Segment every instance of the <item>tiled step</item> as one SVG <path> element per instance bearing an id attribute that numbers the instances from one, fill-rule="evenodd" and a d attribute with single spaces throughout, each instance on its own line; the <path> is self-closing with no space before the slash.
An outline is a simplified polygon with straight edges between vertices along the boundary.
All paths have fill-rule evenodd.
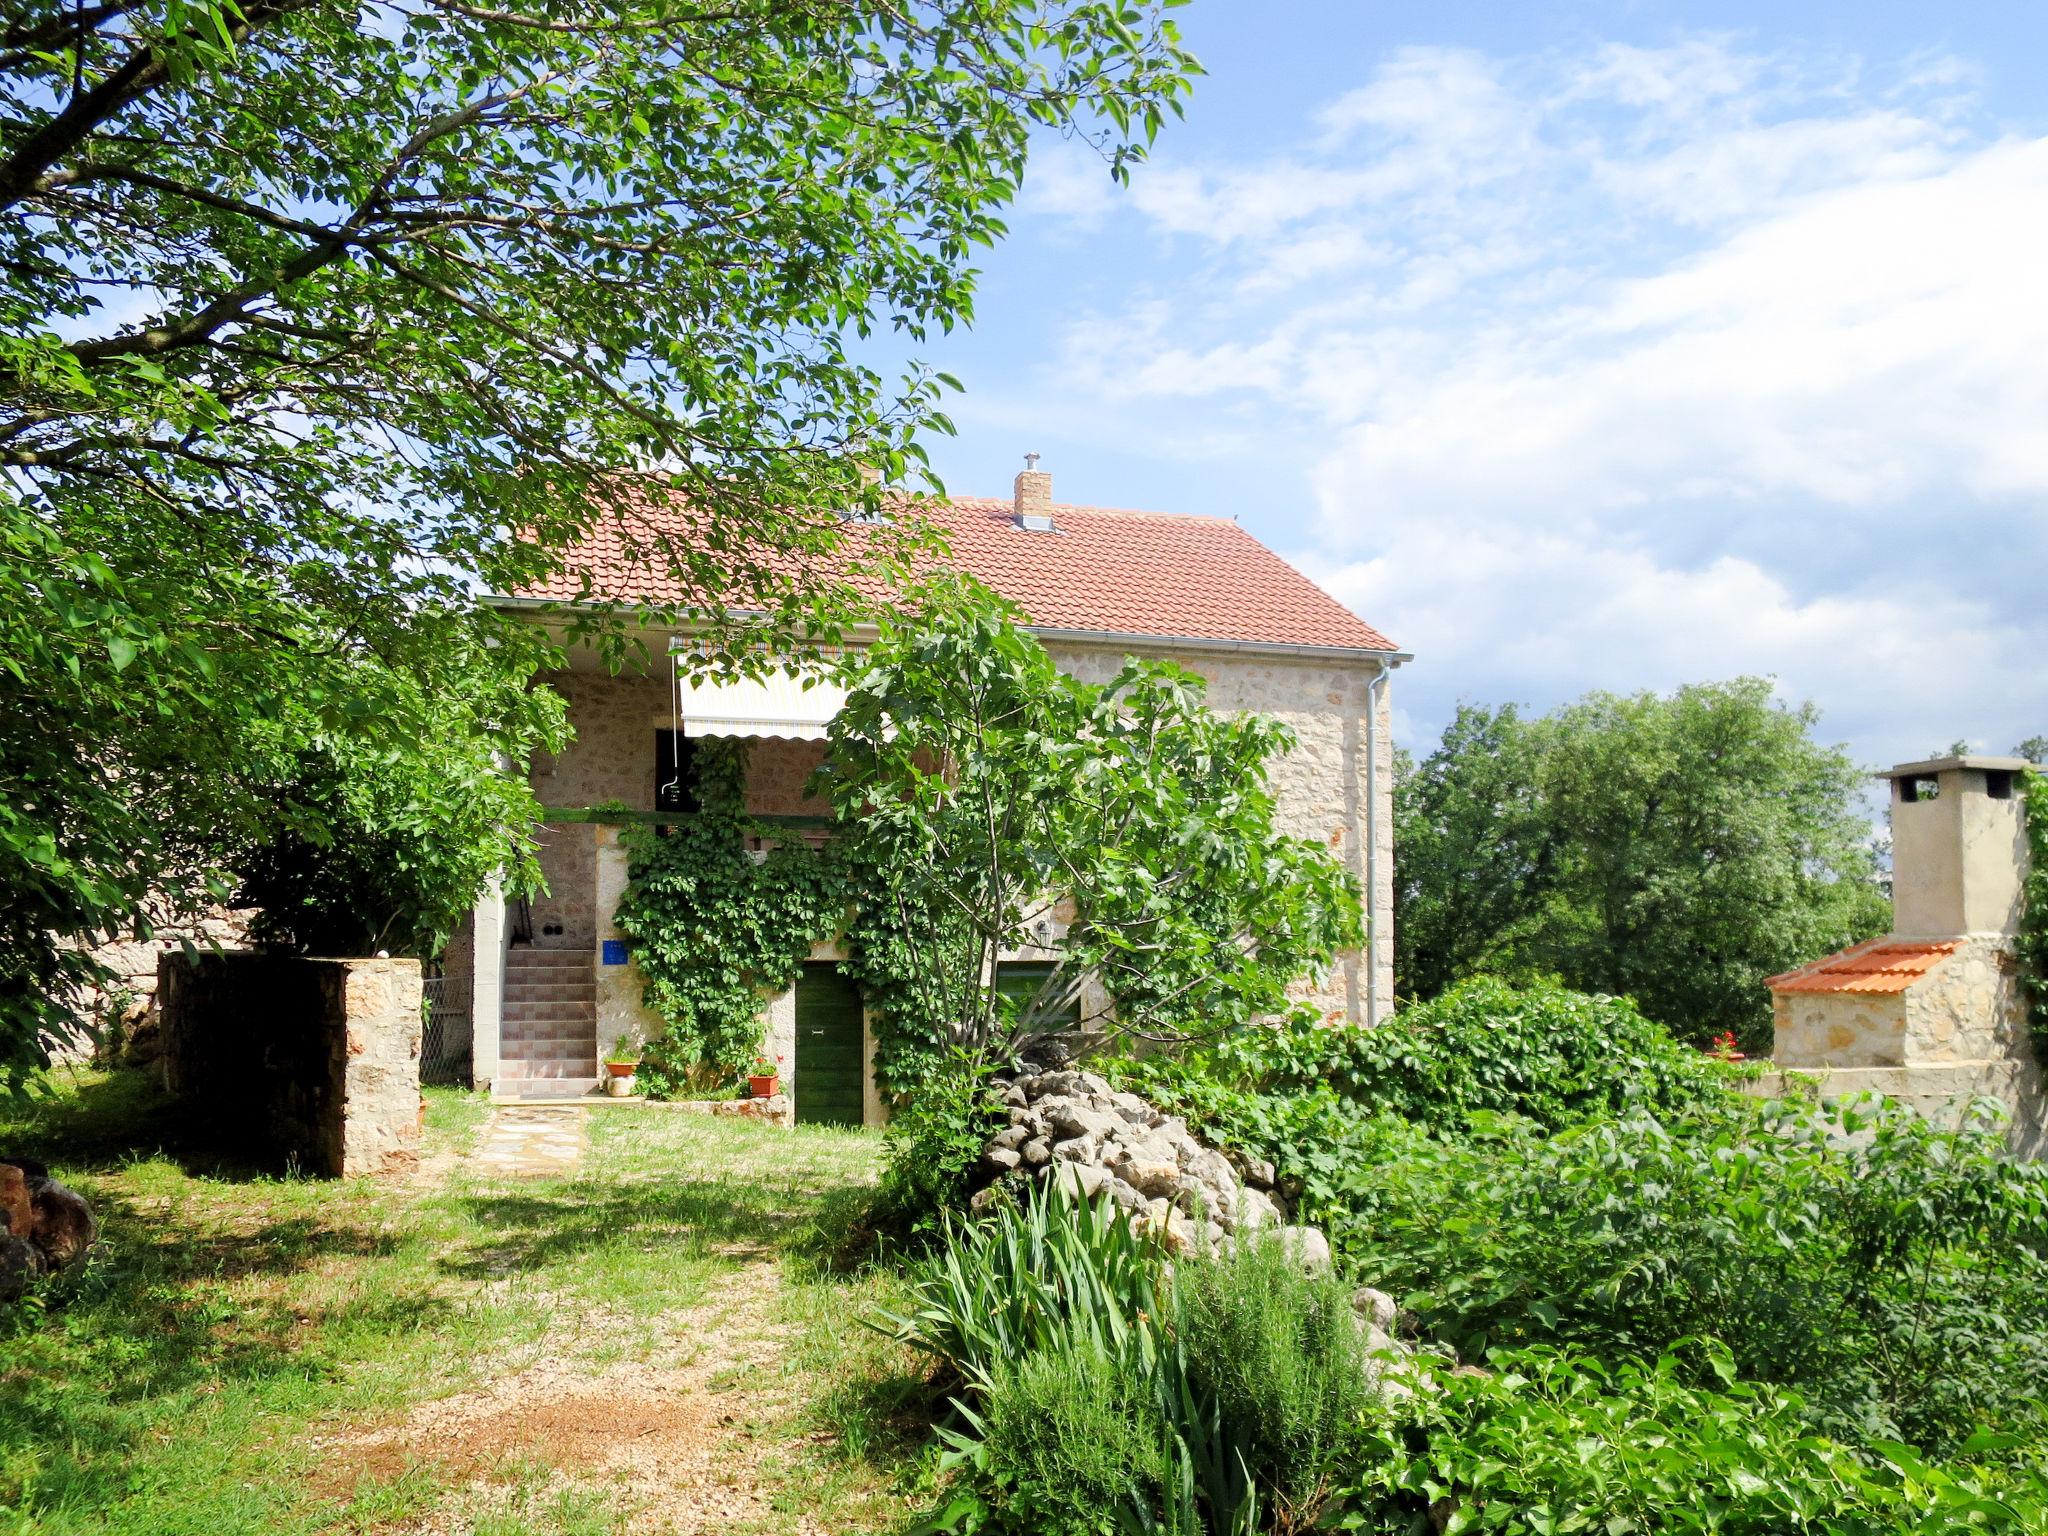
<path id="1" fill-rule="evenodd" d="M 593 964 L 593 956 L 587 948 L 581 947 L 570 949 L 537 949 L 514 947 L 506 950 L 506 965 L 509 972 L 586 968 Z"/>
<path id="2" fill-rule="evenodd" d="M 565 980 L 540 982 L 521 980 L 509 980 L 505 985 L 505 1000 L 509 1003 L 564 1001 L 595 1001 L 595 980 L 586 979 L 578 981 Z"/>
<path id="3" fill-rule="evenodd" d="M 505 1035 L 501 1041 L 501 1056 L 536 1057 L 568 1057 L 593 1058 L 596 1050 L 594 1035 L 587 1031 L 578 1034 L 551 1034 Z"/>
<path id="4" fill-rule="evenodd" d="M 493 1085 L 494 1098 L 523 1100 L 540 1099 L 574 1099 L 596 1094 L 600 1084 L 595 1076 L 573 1077 L 501 1076 Z"/>
<path id="5" fill-rule="evenodd" d="M 595 1020 L 595 1001 L 564 1001 L 516 1002 L 508 1001 L 504 1004 L 503 1019 L 506 1024 L 531 1020 Z"/>
<path id="6" fill-rule="evenodd" d="M 551 1058 L 523 1055 L 502 1059 L 500 1075 L 506 1077 L 528 1077 L 558 1079 L 585 1077 L 596 1079 L 596 1062 L 593 1052 L 576 1057 Z"/>

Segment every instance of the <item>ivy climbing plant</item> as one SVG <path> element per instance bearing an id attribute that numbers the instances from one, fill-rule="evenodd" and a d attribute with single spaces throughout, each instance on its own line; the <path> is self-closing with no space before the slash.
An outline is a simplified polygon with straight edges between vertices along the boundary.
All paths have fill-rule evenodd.
<path id="1" fill-rule="evenodd" d="M 2021 965 L 2020 979 L 2028 1009 L 2028 1017 L 2038 1059 L 2048 1066 L 2048 775 L 2030 769 L 2021 774 L 2022 810 L 2029 856 L 2016 949 Z"/>
<path id="2" fill-rule="evenodd" d="M 749 836 L 776 832 L 747 815 L 743 798 L 748 745 L 742 740 L 707 739 L 699 744 L 696 760 L 700 810 L 668 827 L 635 826 L 623 837 L 629 853 L 629 881 L 614 918 L 630 939 L 645 982 L 644 1002 L 664 1020 L 664 1034 L 649 1042 L 638 1073 L 648 1091 L 665 1096 L 729 1086 L 743 1074 L 760 1046 L 759 1010 L 762 994 L 788 988 L 815 942 L 833 937 L 844 925 L 849 893 L 841 861 L 796 842 L 782 842 L 758 860 L 748 849 Z"/>

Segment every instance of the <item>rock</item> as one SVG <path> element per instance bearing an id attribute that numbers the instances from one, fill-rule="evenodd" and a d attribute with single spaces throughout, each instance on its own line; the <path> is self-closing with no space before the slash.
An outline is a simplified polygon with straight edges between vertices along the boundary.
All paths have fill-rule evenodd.
<path id="1" fill-rule="evenodd" d="M 1051 1111 L 1047 1118 L 1053 1130 L 1063 1139 L 1090 1137 L 1100 1140 L 1116 1128 L 1116 1121 L 1110 1114 L 1079 1104 L 1063 1104 Z"/>
<path id="2" fill-rule="evenodd" d="M 1081 1137 L 1059 1142 L 1053 1146 L 1051 1155 L 1056 1162 L 1101 1165 L 1101 1145 L 1099 1139 L 1091 1137 Z"/>
<path id="3" fill-rule="evenodd" d="M 996 1134 L 992 1141 L 992 1145 L 999 1148 L 1016 1149 L 1031 1137 L 1028 1128 L 1019 1124 L 1012 1124 Z"/>
<path id="4" fill-rule="evenodd" d="M 1257 1229 L 1272 1225 L 1285 1225 L 1284 1217 L 1273 1200 L 1259 1189 L 1246 1188 L 1240 1191 L 1237 1224 L 1243 1228 Z"/>
<path id="5" fill-rule="evenodd" d="M 29 1283 L 43 1270 L 39 1252 L 28 1240 L 10 1235 L 0 1235 L 0 1303 L 16 1301 L 26 1292 Z"/>
<path id="6" fill-rule="evenodd" d="M 44 1165 L 29 1158 L 0 1159 L 0 1298 L 16 1298 L 34 1275 L 58 1271 L 81 1262 L 88 1254 L 97 1231 L 90 1209 L 82 1197 L 52 1178 Z"/>
<path id="7" fill-rule="evenodd" d="M 1119 1207 L 1134 1217 L 1144 1215 L 1150 1207 L 1145 1196 L 1123 1180 L 1111 1177 L 1108 1187 L 1112 1198 Z"/>
<path id="8" fill-rule="evenodd" d="M 998 1145 L 992 1145 L 984 1151 L 982 1160 L 985 1165 L 1003 1173 L 1016 1169 L 1022 1161 L 1020 1153 L 1012 1148 Z"/>
<path id="9" fill-rule="evenodd" d="M 1053 1180 L 1055 1187 L 1080 1200 L 1090 1200 L 1109 1183 L 1110 1175 L 1101 1167 L 1085 1163 L 1067 1162 L 1061 1164 L 1055 1172 Z"/>
<path id="10" fill-rule="evenodd" d="M 1301 1267 L 1313 1273 L 1328 1273 L 1332 1267 L 1332 1256 L 1327 1237 L 1318 1229 L 1311 1226 L 1288 1226 L 1281 1229 L 1280 1236 L 1283 1246 Z"/>
<path id="11" fill-rule="evenodd" d="M 1178 1165 L 1170 1160 L 1151 1161 L 1134 1157 L 1125 1160 L 1118 1175 L 1149 1197 L 1168 1197 L 1174 1190 L 1176 1180 L 1180 1177 Z"/>
<path id="12" fill-rule="evenodd" d="M 1276 1174 L 1273 1166 L 1269 1161 L 1255 1157 L 1238 1150 L 1230 1150 L 1226 1155 L 1242 1182 L 1258 1190 L 1268 1191 L 1274 1188 Z"/>
<path id="13" fill-rule="evenodd" d="M 1378 1329 L 1390 1331 L 1394 1325 L 1398 1310 L 1393 1298 L 1384 1292 L 1369 1286 L 1361 1286 L 1353 1294 L 1350 1302 L 1355 1312 Z"/>
<path id="14" fill-rule="evenodd" d="M 1035 1168 L 1044 1166 L 1050 1161 L 1052 1153 L 1051 1143 L 1042 1136 L 1026 1142 L 1022 1148 L 1022 1156 L 1025 1163 Z"/>

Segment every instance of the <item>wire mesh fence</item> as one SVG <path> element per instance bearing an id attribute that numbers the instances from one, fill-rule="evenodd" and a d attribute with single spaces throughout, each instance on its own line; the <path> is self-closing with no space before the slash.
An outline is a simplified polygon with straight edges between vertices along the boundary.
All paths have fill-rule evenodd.
<path id="1" fill-rule="evenodd" d="M 420 1061 L 421 1083 L 470 1086 L 473 1066 L 473 976 L 465 975 L 434 975 L 423 978 L 423 1028 Z"/>

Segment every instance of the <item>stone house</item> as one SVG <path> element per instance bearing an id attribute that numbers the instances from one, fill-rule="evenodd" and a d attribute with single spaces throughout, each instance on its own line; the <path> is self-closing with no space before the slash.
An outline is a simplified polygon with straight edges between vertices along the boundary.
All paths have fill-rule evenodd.
<path id="1" fill-rule="evenodd" d="M 2002 1101 L 2012 1118 L 2007 1140 L 2017 1155 L 2048 1157 L 2048 1108 L 2019 980 L 2016 950 L 2029 857 L 2018 778 L 2030 765 L 2018 758 L 1954 756 L 1899 765 L 1887 771 L 1893 844 L 1894 931 L 1769 979 L 1775 1026 L 1774 1067 L 1818 1076 L 1825 1097 L 1874 1092 L 1900 1099 L 1933 1116 L 1951 1118 L 1972 1098 Z"/>
<path id="2" fill-rule="evenodd" d="M 1296 731 L 1300 743 L 1274 774 L 1284 829 L 1327 842 L 1369 892 L 1370 940 L 1306 995 L 1331 1018 L 1376 1020 L 1393 1006 L 1390 673 L 1407 655 L 1230 520 L 1053 504 L 1049 473 L 1019 473 L 1011 499 L 959 498 L 926 514 L 945 532 L 954 563 L 1020 606 L 1062 669 L 1089 682 L 1107 680 L 1131 654 L 1170 659 L 1206 677 L 1215 707 L 1277 715 Z M 566 698 L 575 738 L 559 757 L 534 764 L 533 787 L 547 811 L 541 860 L 548 889 L 523 907 L 488 893 L 450 948 L 450 973 L 473 972 L 474 1077 L 505 1098 L 577 1096 L 596 1088 L 597 1051 L 619 1036 L 659 1029 L 641 1005 L 641 981 L 611 916 L 627 878 L 620 823 L 677 813 L 693 742 L 704 737 L 749 737 L 747 809 L 816 836 L 827 808 L 803 793 L 823 754 L 832 690 L 800 690 L 793 679 L 698 685 L 674 678 L 663 661 L 647 671 L 616 676 L 586 647 L 546 681 Z M 885 1113 L 870 1074 L 874 1038 L 859 998 L 833 965 L 838 951 L 820 945 L 792 992 L 762 999 L 764 1043 L 783 1063 L 797 1118 L 878 1123 Z M 586 587 L 616 599 L 667 601 L 663 578 L 601 528 L 548 588 L 493 600 L 547 622 Z M 648 636 L 653 656 L 680 637 Z"/>

